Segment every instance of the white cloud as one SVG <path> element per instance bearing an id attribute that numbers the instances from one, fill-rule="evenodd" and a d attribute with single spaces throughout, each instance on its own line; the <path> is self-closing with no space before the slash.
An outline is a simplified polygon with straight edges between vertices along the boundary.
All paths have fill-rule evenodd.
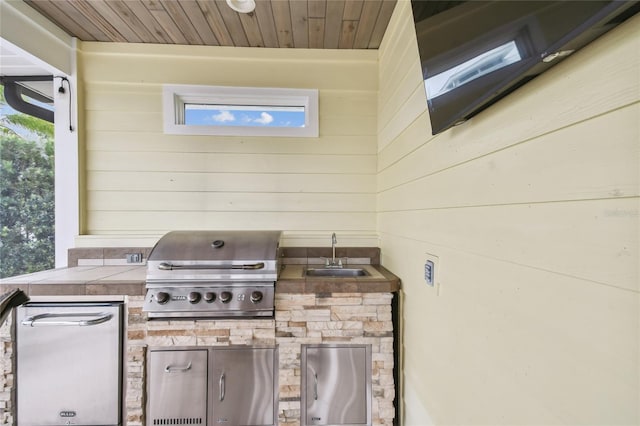
<path id="1" fill-rule="evenodd" d="M 257 123 L 265 125 L 270 124 L 275 119 L 271 115 L 265 112 L 262 112 L 260 118 L 253 120 Z"/>
<path id="2" fill-rule="evenodd" d="M 217 122 L 222 122 L 235 121 L 235 116 L 230 112 L 226 110 L 223 110 L 216 114 L 211 117 Z"/>

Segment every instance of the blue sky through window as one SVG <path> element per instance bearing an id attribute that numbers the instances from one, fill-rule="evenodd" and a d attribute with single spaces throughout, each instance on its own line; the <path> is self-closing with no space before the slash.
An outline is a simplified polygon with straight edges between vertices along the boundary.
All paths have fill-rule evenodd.
<path id="1" fill-rule="evenodd" d="M 192 104 L 185 104 L 185 125 L 192 125 L 211 126 L 262 127 L 305 127 L 305 108 L 294 106 L 263 106 Z"/>

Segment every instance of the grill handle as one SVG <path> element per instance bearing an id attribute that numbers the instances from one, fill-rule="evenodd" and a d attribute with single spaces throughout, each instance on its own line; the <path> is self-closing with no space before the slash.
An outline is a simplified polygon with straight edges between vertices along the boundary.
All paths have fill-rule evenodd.
<path id="1" fill-rule="evenodd" d="M 21 323 L 24 326 L 28 326 L 32 327 L 39 326 L 91 326 L 100 324 L 109 321 L 114 315 L 110 313 L 58 313 L 44 313 L 25 318 Z M 68 319 L 75 317 L 84 317 L 89 316 L 96 317 L 92 319 L 76 320 Z M 67 318 L 67 320 L 62 320 L 62 319 L 50 321 L 43 321 L 50 318 Z"/>
<path id="2" fill-rule="evenodd" d="M 187 265 L 183 265 L 175 264 L 167 262 L 163 262 L 158 265 L 158 269 L 163 270 L 174 270 L 178 269 L 185 270 L 231 270 L 235 269 L 248 270 L 254 270 L 263 269 L 265 266 L 264 262 L 261 262 L 253 264 L 231 265 L 217 265 L 209 264 Z"/>

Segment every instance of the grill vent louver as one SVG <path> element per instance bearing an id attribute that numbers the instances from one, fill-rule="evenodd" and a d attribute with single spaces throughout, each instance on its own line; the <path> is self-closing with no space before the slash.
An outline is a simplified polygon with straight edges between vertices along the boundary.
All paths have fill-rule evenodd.
<path id="1" fill-rule="evenodd" d="M 197 425 L 202 424 L 202 418 L 158 418 L 153 420 L 153 424 L 156 425 Z"/>

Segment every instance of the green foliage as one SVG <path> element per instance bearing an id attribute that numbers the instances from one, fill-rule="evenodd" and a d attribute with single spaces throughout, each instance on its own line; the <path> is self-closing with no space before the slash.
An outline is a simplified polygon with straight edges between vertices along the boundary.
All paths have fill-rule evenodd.
<path id="1" fill-rule="evenodd" d="M 54 266 L 54 158 L 53 127 L 50 123 L 22 114 L 2 115 L 0 122 L 0 278 L 49 269 Z M 7 122 L 37 135 L 35 141 L 25 139 L 6 126 Z"/>
<path id="2" fill-rule="evenodd" d="M 31 138 L 46 139 L 54 139 L 54 125 L 44 120 L 22 113 L 16 112 L 7 105 L 4 95 L 3 85 L 0 85 L 0 107 L 3 111 L 0 111 L 0 134 L 20 134 L 16 130 L 25 131 L 30 134 Z"/>
<path id="3" fill-rule="evenodd" d="M 18 113 L 20 114 L 12 114 L 4 116 L 4 119 L 15 126 L 17 126 L 35 133 L 41 137 L 52 139 L 54 136 L 54 129 L 53 124 L 41 119 L 24 114 Z"/>

